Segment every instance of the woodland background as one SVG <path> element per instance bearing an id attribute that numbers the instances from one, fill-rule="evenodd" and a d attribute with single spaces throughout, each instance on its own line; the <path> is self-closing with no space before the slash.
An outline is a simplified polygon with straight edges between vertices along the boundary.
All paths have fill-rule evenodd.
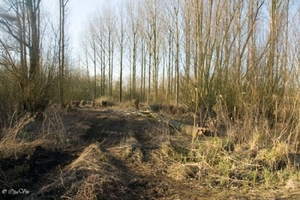
<path id="1" fill-rule="evenodd" d="M 69 25 L 71 0 L 58 0 L 53 13 L 48 6 L 49 1 L 35 0 L 0 0 L 0 176 L 0 186 L 4 188 L 31 186 L 33 193 L 27 198 L 34 199 L 50 196 L 57 199 L 154 199 L 194 199 L 204 197 L 222 199 L 299 199 L 300 177 L 300 155 L 299 151 L 300 131 L 300 82 L 299 77 L 300 5 L 297 0 L 125 0 L 115 7 L 107 6 L 92 13 L 83 25 L 81 37 L 76 41 L 81 49 L 72 49 Z M 107 100 L 109 108 L 89 107 L 70 108 L 71 101 L 87 100 L 100 103 Z M 211 119 L 203 119 L 203 111 L 207 113 L 215 112 Z M 139 98 L 141 112 L 133 108 Z M 196 128 L 196 120 L 202 120 L 201 127 Z"/>
<path id="2" fill-rule="evenodd" d="M 76 99 L 96 99 L 102 96 L 109 96 L 118 101 L 125 101 L 138 98 L 143 102 L 153 103 L 162 102 L 167 104 L 182 105 L 192 111 L 213 107 L 217 112 L 224 112 L 232 119 L 250 120 L 254 123 L 266 122 L 273 126 L 276 123 L 298 119 L 299 111 L 299 27 L 299 6 L 296 1 L 258 0 L 241 1 L 237 0 L 228 1 L 198 0 L 193 1 L 165 0 L 151 0 L 123 1 L 118 8 L 108 7 L 95 11 L 87 21 L 80 41 L 81 47 L 80 56 L 74 56 L 69 44 L 68 27 L 68 0 L 60 0 L 56 16 L 51 15 L 41 0 L 3 0 L 1 4 L 0 17 L 0 53 L 0 102 L 1 118 L 4 119 L 15 111 L 43 112 L 49 104 L 58 103 L 63 107 L 69 102 Z"/>

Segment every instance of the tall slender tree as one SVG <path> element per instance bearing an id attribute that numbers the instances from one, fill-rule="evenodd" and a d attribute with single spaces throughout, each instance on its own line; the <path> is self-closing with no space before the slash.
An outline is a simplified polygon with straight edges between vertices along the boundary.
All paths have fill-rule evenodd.
<path id="1" fill-rule="evenodd" d="M 124 54 L 125 38 L 126 30 L 124 26 L 125 21 L 124 18 L 124 11 L 121 7 L 120 9 L 119 18 L 120 16 L 119 23 L 120 29 L 119 33 L 117 37 L 119 46 L 120 60 L 119 77 L 119 101 L 121 102 L 123 99 L 123 62 Z"/>
<path id="2" fill-rule="evenodd" d="M 66 47 L 65 33 L 66 25 L 66 13 L 67 5 L 69 0 L 59 0 L 59 9 L 60 7 L 59 16 L 59 46 L 58 44 L 59 50 L 59 54 L 58 58 L 59 66 L 59 85 L 60 97 L 60 101 L 61 107 L 65 107 L 65 94 L 64 90 L 65 84 L 64 85 L 65 79 L 65 69 L 66 61 L 65 57 Z"/>

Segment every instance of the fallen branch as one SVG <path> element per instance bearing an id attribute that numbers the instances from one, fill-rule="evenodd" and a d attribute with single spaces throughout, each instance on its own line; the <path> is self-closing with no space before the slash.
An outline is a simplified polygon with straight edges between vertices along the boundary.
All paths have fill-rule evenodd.
<path id="1" fill-rule="evenodd" d="M 170 125 L 177 130 L 182 133 L 184 133 L 192 136 L 192 138 L 196 138 L 197 136 L 202 134 L 206 135 L 205 133 L 209 131 L 207 128 L 201 127 L 197 127 L 190 125 L 184 124 L 180 122 L 173 120 L 168 120 L 168 124 Z"/>
<path id="2" fill-rule="evenodd" d="M 173 128 L 182 133 L 189 135 L 191 135 L 193 139 L 202 134 L 207 136 L 211 136 L 213 132 L 213 131 L 203 127 L 197 127 L 190 125 L 185 124 L 171 119 L 169 120 L 164 119 L 162 116 L 157 113 L 152 112 L 149 110 L 145 111 L 139 111 L 141 114 L 146 116 L 154 118 L 160 121 L 162 121 L 173 127 Z"/>

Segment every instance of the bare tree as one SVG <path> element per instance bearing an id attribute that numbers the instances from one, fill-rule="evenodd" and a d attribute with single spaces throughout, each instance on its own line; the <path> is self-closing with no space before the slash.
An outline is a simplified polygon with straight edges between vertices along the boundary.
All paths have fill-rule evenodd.
<path id="1" fill-rule="evenodd" d="M 104 18 L 99 11 L 97 11 L 94 16 L 93 20 L 90 25 L 90 33 L 89 33 L 93 39 L 94 43 L 93 44 L 93 52 L 94 62 L 98 61 L 100 70 L 100 95 L 102 96 L 106 94 L 106 79 L 105 75 L 106 71 L 106 67 L 107 59 L 110 53 L 107 53 L 107 42 L 106 34 L 105 25 L 103 22 L 105 21 Z"/>
<path id="2" fill-rule="evenodd" d="M 113 83 L 113 70 L 114 52 L 115 42 L 114 37 L 115 39 L 116 23 L 116 17 L 114 11 L 109 7 L 103 11 L 105 17 L 102 19 L 104 19 L 106 23 L 105 24 L 107 32 L 108 52 L 108 92 L 110 96 L 112 96 L 112 92 L 113 86 L 112 81 Z"/>
<path id="3" fill-rule="evenodd" d="M 92 63 L 93 70 L 94 74 L 93 81 L 93 99 L 97 98 L 98 94 L 97 89 L 98 82 L 97 78 L 98 56 L 99 47 L 97 45 L 97 36 L 96 31 L 94 26 L 94 22 L 90 22 L 87 26 L 87 28 L 85 28 L 89 31 L 84 31 L 83 36 L 81 39 L 80 43 L 81 47 L 84 52 L 84 62 L 87 70 L 88 78 L 88 82 L 90 79 L 89 75 L 90 73 L 90 64 L 88 63 Z M 87 93 L 92 93 L 89 89 Z"/>
<path id="4" fill-rule="evenodd" d="M 132 42 L 132 59 L 131 64 L 132 62 L 131 72 L 132 70 L 131 79 L 132 77 L 131 86 L 131 99 L 135 99 L 136 97 L 136 80 L 137 62 L 137 57 L 138 39 L 138 18 L 136 15 L 137 11 L 137 7 L 134 1 L 129 1 L 127 5 L 127 13 L 129 13 L 130 18 L 129 20 L 131 32 Z"/>
<path id="5" fill-rule="evenodd" d="M 192 1 L 189 1 L 185 0 L 184 5 L 183 11 L 184 23 L 184 28 L 185 46 L 185 80 L 186 78 L 185 88 L 188 88 L 188 86 L 190 79 L 191 58 L 191 48 L 192 26 L 191 22 L 192 14 Z"/>
<path id="6" fill-rule="evenodd" d="M 121 102 L 123 99 L 123 60 L 124 54 L 125 36 L 126 30 L 124 26 L 124 13 L 122 8 L 120 8 L 120 16 L 119 14 L 120 19 L 119 20 L 120 30 L 117 38 L 118 38 L 119 47 L 120 57 L 119 81 L 119 101 Z"/>
<path id="7" fill-rule="evenodd" d="M 146 1 L 146 2 L 144 6 L 144 18 L 146 25 L 144 29 L 144 35 L 147 39 L 148 53 L 148 100 L 151 93 L 151 77 L 152 79 L 153 88 L 154 94 L 154 101 L 158 101 L 158 88 L 159 66 L 159 52 L 161 44 L 160 43 L 161 39 L 159 34 L 163 32 L 164 27 L 162 27 L 161 18 L 161 12 L 160 8 L 162 7 L 162 1 L 158 0 L 154 0 L 150 1 Z"/>
<path id="8" fill-rule="evenodd" d="M 20 87 L 22 96 L 21 102 L 23 110 L 35 112 L 44 110 L 47 105 L 47 98 L 48 96 L 47 91 L 42 91 L 43 87 L 39 86 L 40 67 L 41 69 L 40 62 L 40 26 L 41 22 L 40 15 L 40 4 L 41 0 L 26 0 L 21 1 L 5 1 L 7 8 L 1 15 L 0 24 L 1 28 L 14 43 L 6 41 L 3 39 L 0 40 L 1 46 L 5 52 L 2 55 L 2 61 L 1 65 L 4 66 L 16 77 Z M 14 58 L 18 54 L 19 59 Z M 11 48 L 17 44 L 16 48 Z M 29 61 L 26 59 L 28 54 Z M 20 52 L 17 48 L 17 45 L 20 49 Z"/>
<path id="9" fill-rule="evenodd" d="M 180 50 L 179 39 L 179 18 L 179 0 L 174 0 L 172 4 L 173 4 L 173 15 L 175 23 L 175 73 L 176 91 L 176 106 L 178 107 L 179 102 L 179 98 L 180 88 L 179 90 L 180 83 L 179 76 L 180 78 L 179 65 L 179 54 Z"/>
<path id="10" fill-rule="evenodd" d="M 60 97 L 60 101 L 61 107 L 65 108 L 65 98 L 64 89 L 65 69 L 65 63 L 66 65 L 65 58 L 66 43 L 65 36 L 66 13 L 67 5 L 69 0 L 59 0 L 59 9 L 60 7 L 59 16 L 59 46 L 58 44 L 59 50 L 58 62 L 59 66 L 59 85 Z"/>
<path id="11" fill-rule="evenodd" d="M 128 92 L 128 97 L 135 98 L 140 91 L 140 100 L 146 97 L 148 102 L 160 100 L 162 96 L 169 100 L 174 100 L 178 106 L 181 101 L 200 113 L 198 109 L 209 109 L 215 104 L 217 97 L 221 94 L 228 113 L 235 118 L 245 114 L 250 105 L 245 104 L 245 99 L 258 108 L 255 112 L 259 113 L 257 110 L 273 113 L 273 108 L 266 108 L 267 105 L 275 106 L 271 93 L 276 95 L 283 94 L 285 90 L 283 84 L 289 80 L 286 66 L 289 61 L 287 55 L 289 39 L 283 35 L 289 36 L 288 20 L 290 9 L 289 2 L 250 0 L 246 2 L 242 1 L 212 1 L 146 0 L 137 2 L 128 0 L 126 5 L 127 13 L 119 19 L 120 29 L 104 23 L 109 20 L 108 16 L 114 16 L 113 11 L 98 13 L 98 21 L 94 23 L 97 52 L 97 58 L 101 67 L 101 89 L 108 86 L 110 94 L 112 82 L 113 51 L 113 38 L 114 34 L 118 35 L 118 47 L 120 61 L 119 100 L 122 101 L 124 93 Z M 130 65 L 128 86 L 124 81 L 124 67 L 126 62 Z M 129 48 L 125 49 L 124 43 L 127 35 Z M 246 95 L 241 96 L 242 92 L 256 97 L 252 99 Z M 127 28 L 122 21 L 128 16 Z M 104 72 L 107 63 L 108 77 Z M 270 28 L 268 32 L 265 28 L 267 23 Z M 128 55 L 128 60 L 123 59 L 124 55 Z M 159 95 L 165 92 L 165 95 Z"/>

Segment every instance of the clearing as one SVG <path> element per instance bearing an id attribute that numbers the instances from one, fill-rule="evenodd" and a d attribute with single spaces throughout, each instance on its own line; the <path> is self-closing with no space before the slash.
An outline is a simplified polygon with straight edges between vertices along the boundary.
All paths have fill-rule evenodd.
<path id="1" fill-rule="evenodd" d="M 199 154 L 196 160 L 194 149 L 199 149 L 201 144 L 196 142 L 196 147 L 191 146 L 191 136 L 178 132 L 163 122 L 153 118 L 145 116 L 131 109 L 108 107 L 110 108 L 80 108 L 76 111 L 66 112 L 49 116 L 52 120 L 60 123 L 55 127 L 63 129 L 64 135 L 55 134 L 54 128 L 49 126 L 52 131 L 52 135 L 59 143 L 31 141 L 30 145 L 24 145 L 24 150 L 20 152 L 16 145 L 15 152 L 10 156 L 0 159 L 0 186 L 1 192 L 0 199 L 111 199 L 216 199 L 237 199 L 241 200 L 256 199 L 299 199 L 298 185 L 289 187 L 285 185 L 281 188 L 264 187 L 243 181 L 243 177 L 238 177 L 239 172 L 222 177 L 214 174 L 209 163 L 202 162 Z M 44 130 L 47 125 L 34 123 L 34 125 L 29 123 L 23 137 L 30 133 L 31 129 Z M 206 141 L 217 141 L 215 137 L 200 136 L 199 140 Z M 225 156 L 233 152 L 222 149 L 217 153 Z M 44 141 L 49 141 L 50 136 L 46 136 Z M 181 120 L 187 119 L 187 116 L 181 116 Z"/>

